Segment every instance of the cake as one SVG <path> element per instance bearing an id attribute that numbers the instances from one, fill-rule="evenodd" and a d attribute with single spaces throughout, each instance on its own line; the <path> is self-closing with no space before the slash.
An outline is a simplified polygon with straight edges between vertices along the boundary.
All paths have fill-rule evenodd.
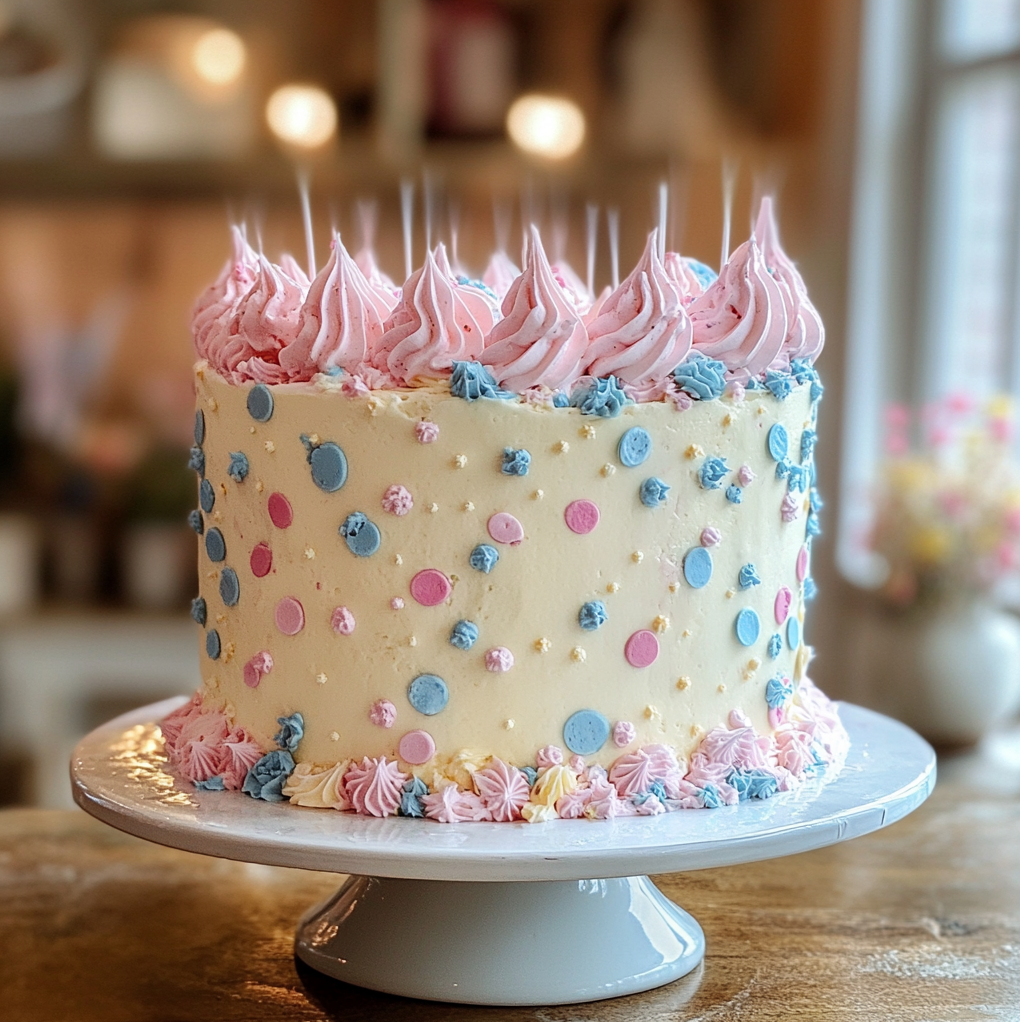
<path id="1" fill-rule="evenodd" d="M 780 247 L 769 199 L 764 200 L 753 235 L 734 252 L 719 274 L 664 248 L 653 230 L 638 265 L 617 289 L 596 299 L 566 266 L 551 265 L 536 229 L 529 232 L 521 271 L 499 252 L 479 282 L 454 273 L 440 244 L 398 290 L 380 273 L 370 252 L 352 257 L 335 237 L 328 264 L 310 281 L 290 259 L 275 266 L 233 231 L 234 256 L 197 304 L 194 321 L 197 405 L 191 464 L 198 474 L 199 594 L 191 608 L 201 632 L 202 688 L 161 723 L 168 759 L 195 786 L 303 806 L 451 822 L 611 818 L 726 805 L 787 790 L 843 757 L 848 742 L 835 708 L 809 679 L 804 605 L 813 594 L 810 544 L 819 531 L 814 452 L 821 385 L 814 367 L 825 333 L 798 271 Z"/>

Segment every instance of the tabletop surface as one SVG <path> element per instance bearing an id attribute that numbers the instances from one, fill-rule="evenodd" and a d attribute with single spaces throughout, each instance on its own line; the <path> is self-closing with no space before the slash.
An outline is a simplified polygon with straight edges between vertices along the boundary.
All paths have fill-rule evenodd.
<path id="1" fill-rule="evenodd" d="M 0 980 L 4 1019 L 12 1022 L 194 1020 L 345 1020 L 602 1022 L 857 1020 L 929 1022 L 1020 1018 L 1020 733 L 989 742 L 977 753 L 939 762 L 940 781 L 928 803 L 896 825 L 857 840 L 782 859 L 654 878 L 663 891 L 694 914 L 705 930 L 709 951 L 697 973 L 660 990 L 590 1005 L 520 1009 L 473 1008 L 406 1001 L 335 983 L 295 964 L 291 946 L 295 922 L 310 905 L 336 890 L 337 876 L 215 859 L 153 845 L 113 830 L 77 811 L 7 810 L 0 812 Z M 581 934 L 564 955 L 583 954 L 588 935 Z"/>

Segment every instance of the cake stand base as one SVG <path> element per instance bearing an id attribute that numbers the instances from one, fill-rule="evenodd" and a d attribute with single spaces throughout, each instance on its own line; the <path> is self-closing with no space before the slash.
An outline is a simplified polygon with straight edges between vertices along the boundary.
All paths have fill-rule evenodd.
<path id="1" fill-rule="evenodd" d="M 643 991 L 674 981 L 694 969 L 703 958 L 706 943 L 700 926 L 689 914 L 663 896 L 646 876 L 610 879 L 521 883 L 468 883 L 352 876 L 331 899 L 307 913 L 299 923 L 295 945 L 297 956 L 313 969 L 348 983 L 391 994 L 436 1001 L 497 1005 L 556 1004 L 590 1001 Z"/>

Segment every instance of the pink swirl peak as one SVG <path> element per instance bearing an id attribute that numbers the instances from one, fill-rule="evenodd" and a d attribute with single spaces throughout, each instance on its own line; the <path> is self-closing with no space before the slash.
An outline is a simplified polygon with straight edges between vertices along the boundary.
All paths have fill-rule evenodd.
<path id="1" fill-rule="evenodd" d="M 335 236 L 329 260 L 311 284 L 300 313 L 299 329 L 295 342 L 280 353 L 280 364 L 295 377 L 307 378 L 317 371 L 325 372 L 338 366 L 351 374 L 367 360 L 383 332 L 383 328 L 396 303 L 392 295 L 368 280 L 348 253 L 339 238 Z"/>
<path id="2" fill-rule="evenodd" d="M 509 822 L 521 818 L 521 809 L 528 800 L 530 791 L 527 779 L 520 770 L 507 764 L 495 756 L 487 766 L 475 772 L 473 776 L 474 784 L 482 801 L 496 822 Z"/>
<path id="3" fill-rule="evenodd" d="M 776 280 L 782 285 L 787 315 L 787 331 L 780 358 L 783 365 L 796 358 L 805 358 L 814 363 L 824 345 L 824 326 L 820 316 L 808 297 L 806 286 L 799 271 L 780 246 L 771 198 L 767 196 L 762 199 L 754 233 L 760 242 L 765 264 Z"/>
<path id="4" fill-rule="evenodd" d="M 254 283 L 258 267 L 258 255 L 248 244 L 239 228 L 235 224 L 231 229 L 233 252 L 215 282 L 205 290 L 195 304 L 192 319 L 192 333 L 195 350 L 199 358 L 206 358 L 215 363 L 215 355 L 210 355 L 210 346 L 216 354 L 221 350 L 227 339 L 230 322 L 240 302 Z"/>
<path id="5" fill-rule="evenodd" d="M 559 283 L 555 280 L 536 227 L 532 224 L 525 270 L 514 282 L 503 301 L 503 318 L 494 326 L 486 339 L 486 347 L 480 360 L 489 367 L 499 384 L 518 393 L 542 385 L 555 390 L 568 389 L 582 374 L 588 338 L 579 313 Z"/>
<path id="6" fill-rule="evenodd" d="M 263 750 L 251 735 L 243 727 L 236 727 L 228 734 L 223 743 L 224 756 L 221 766 L 224 785 L 227 790 L 239 790 L 243 784 L 248 771 L 263 755 Z"/>
<path id="7" fill-rule="evenodd" d="M 700 281 L 685 259 L 678 252 L 666 252 L 663 264 L 665 271 L 674 284 L 682 298 L 691 299 L 701 294 L 703 289 Z"/>
<path id="8" fill-rule="evenodd" d="M 599 315 L 587 328 L 590 340 L 586 375 L 598 377 L 615 375 L 618 380 L 641 391 L 651 388 L 665 380 L 690 352 L 693 334 L 692 325 L 682 303 L 680 293 L 657 257 L 657 229 L 650 233 L 641 259 L 633 271 L 606 300 Z"/>
<path id="9" fill-rule="evenodd" d="M 782 290 L 766 267 L 760 248 L 753 236 L 733 253 L 715 282 L 691 304 L 688 311 L 693 325 L 693 346 L 696 351 L 723 362 L 740 380 L 761 374 L 774 360 L 782 348 L 787 328 L 786 311 Z"/>
<path id="10" fill-rule="evenodd" d="M 360 764 L 352 764 L 343 778 L 343 784 L 354 810 L 360 814 L 381 817 L 395 814 L 400 802 L 402 785 L 409 779 L 409 775 L 401 772 L 397 763 L 383 756 L 378 758 L 364 757 Z"/>
<path id="11" fill-rule="evenodd" d="M 416 381 L 442 378 L 448 373 L 454 361 L 475 360 L 481 355 L 486 331 L 490 324 L 476 318 L 461 292 L 468 289 L 458 287 L 441 269 L 432 253 L 427 253 L 424 266 L 410 276 L 403 286 L 401 300 L 385 325 L 385 330 L 371 359 L 376 368 L 390 374 L 398 384 L 408 386 Z"/>
<path id="12" fill-rule="evenodd" d="M 515 280 L 520 274 L 520 270 L 503 250 L 498 250 L 492 256 L 482 276 L 483 283 L 487 286 L 499 297 L 500 301 L 504 298 Z"/>
<path id="13" fill-rule="evenodd" d="M 492 815 L 483 800 L 472 791 L 461 791 L 456 784 L 451 784 L 435 792 L 421 796 L 421 802 L 425 808 L 425 817 L 441 823 L 476 822 L 492 819 Z"/>
<path id="14" fill-rule="evenodd" d="M 539 768 L 547 768 L 562 764 L 563 760 L 563 752 L 559 747 L 552 745 L 547 745 L 538 751 L 536 758 L 536 763 Z"/>

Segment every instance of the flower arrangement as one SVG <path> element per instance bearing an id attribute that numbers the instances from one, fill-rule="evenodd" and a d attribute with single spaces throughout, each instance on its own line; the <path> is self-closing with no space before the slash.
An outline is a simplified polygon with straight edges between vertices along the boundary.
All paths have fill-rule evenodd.
<path id="1" fill-rule="evenodd" d="M 982 406 L 965 395 L 954 394 L 925 407 L 917 418 L 904 406 L 891 406 L 886 413 L 886 458 L 877 503 L 877 514 L 869 545 L 889 566 L 882 592 L 891 603 L 904 609 L 966 596 L 990 593 L 1020 569 L 1020 468 L 1013 447 L 1013 405 L 1008 397 L 995 397 Z M 916 447 L 911 444 L 912 435 L 920 441 Z"/>

